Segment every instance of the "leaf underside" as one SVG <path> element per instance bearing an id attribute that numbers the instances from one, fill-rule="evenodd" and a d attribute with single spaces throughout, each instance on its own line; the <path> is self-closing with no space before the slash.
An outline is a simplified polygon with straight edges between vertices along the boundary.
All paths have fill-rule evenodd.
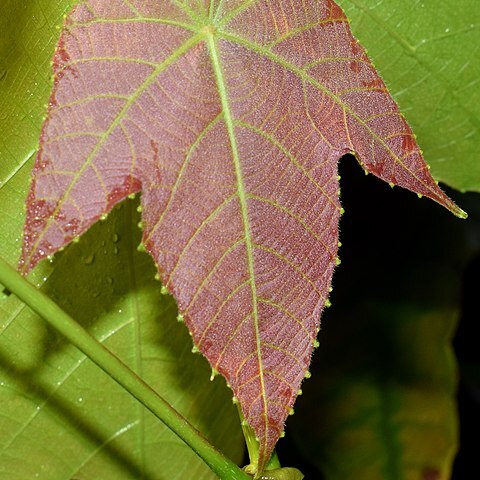
<path id="1" fill-rule="evenodd" d="M 385 180 L 430 197 L 461 217 L 464 213 L 444 195 L 431 176 L 410 129 L 364 51 L 350 33 L 348 22 L 340 8 L 332 1 L 195 0 L 179 1 L 92 0 L 79 3 L 67 18 L 53 59 L 54 83 L 27 201 L 27 214 L 20 268 L 25 274 L 43 258 L 54 253 L 81 234 L 127 196 L 141 191 L 143 243 L 157 264 L 163 285 L 173 294 L 198 349 L 206 356 L 213 368 L 225 376 L 240 403 L 244 416 L 260 440 L 259 471 L 263 468 L 280 434 L 308 368 L 337 257 L 340 208 L 337 162 L 344 153 L 355 153 L 365 170 Z"/>

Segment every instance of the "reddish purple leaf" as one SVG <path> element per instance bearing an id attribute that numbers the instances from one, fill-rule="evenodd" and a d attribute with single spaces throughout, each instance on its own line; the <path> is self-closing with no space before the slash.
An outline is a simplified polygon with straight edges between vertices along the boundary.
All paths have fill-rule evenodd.
<path id="1" fill-rule="evenodd" d="M 284 423 L 306 373 L 337 259 L 338 223 L 341 212 L 337 163 L 342 154 L 354 152 L 365 169 L 385 180 L 430 197 L 460 216 L 464 213 L 444 195 L 430 175 L 410 129 L 364 51 L 350 33 L 348 22 L 340 8 L 331 0 L 305 0 L 301 2 L 282 0 L 151 0 L 93 0 L 81 2 L 68 17 L 54 57 L 54 84 L 28 198 L 21 271 L 28 272 L 38 261 L 62 248 L 129 194 L 142 192 L 144 243 L 157 264 L 163 282 L 176 299 L 196 345 L 216 369 L 226 377 L 242 407 L 243 414 L 260 439 L 259 469 L 263 468 L 284 427 Z"/>

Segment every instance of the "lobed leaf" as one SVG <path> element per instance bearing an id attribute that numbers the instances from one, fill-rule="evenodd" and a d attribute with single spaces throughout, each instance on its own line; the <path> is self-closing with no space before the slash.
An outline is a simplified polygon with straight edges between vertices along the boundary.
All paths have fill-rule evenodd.
<path id="1" fill-rule="evenodd" d="M 443 194 L 430 174 L 412 132 L 365 53 L 350 32 L 348 22 L 341 9 L 331 0 L 301 2 L 245 0 L 177 1 L 92 0 L 79 3 L 67 18 L 54 58 L 54 83 L 28 198 L 21 268 L 24 273 L 77 237 L 128 195 L 141 191 L 143 243 L 156 262 L 165 288 L 173 294 L 197 346 L 214 368 L 225 376 L 241 405 L 243 414 L 260 439 L 258 468 L 261 472 L 281 432 L 307 370 L 337 259 L 338 223 L 341 212 L 337 166 L 338 158 L 352 151 L 366 170 L 385 180 L 432 198 L 460 217 L 465 214 Z"/>
<path id="2" fill-rule="evenodd" d="M 428 153 L 428 160 L 435 178 L 461 191 L 480 191 L 480 169 L 477 146 L 480 141 L 480 90 L 477 85 L 480 74 L 480 62 L 474 60 L 480 57 L 480 8 L 472 8 L 472 0 L 445 1 L 427 0 L 417 3 L 413 0 L 406 1 L 386 0 L 379 2 L 360 0 L 338 0 L 350 19 L 353 33 L 366 48 L 370 57 L 377 66 L 381 66 L 382 75 L 390 91 L 398 102 L 414 130 L 424 151 Z"/>

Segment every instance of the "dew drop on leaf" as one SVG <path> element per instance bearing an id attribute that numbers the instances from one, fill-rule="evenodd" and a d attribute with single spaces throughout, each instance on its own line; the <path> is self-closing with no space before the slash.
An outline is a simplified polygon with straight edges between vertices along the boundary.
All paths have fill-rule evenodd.
<path id="1" fill-rule="evenodd" d="M 88 256 L 83 257 L 83 260 L 84 264 L 88 265 L 92 265 L 94 263 L 95 259 L 95 254 L 91 253 L 93 254 L 86 255 Z"/>

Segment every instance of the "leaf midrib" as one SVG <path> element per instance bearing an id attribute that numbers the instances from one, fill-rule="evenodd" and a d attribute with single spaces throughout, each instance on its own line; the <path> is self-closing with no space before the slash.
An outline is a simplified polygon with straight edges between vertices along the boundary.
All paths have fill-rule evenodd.
<path id="1" fill-rule="evenodd" d="M 223 71 L 219 55 L 217 41 L 213 33 L 207 34 L 207 43 L 209 47 L 212 64 L 224 115 L 224 120 L 230 142 L 237 181 L 237 193 L 240 205 L 244 232 L 251 291 L 252 295 L 252 316 L 254 324 L 259 375 L 263 408 L 262 416 L 265 429 L 265 440 L 262 445 L 268 445 L 268 433 L 267 418 L 268 406 L 266 400 L 266 392 L 263 371 L 263 362 L 262 357 L 256 285 L 254 268 L 253 247 L 247 201 L 247 197 L 237 142 L 234 129 L 234 123 L 229 100 Z"/>

